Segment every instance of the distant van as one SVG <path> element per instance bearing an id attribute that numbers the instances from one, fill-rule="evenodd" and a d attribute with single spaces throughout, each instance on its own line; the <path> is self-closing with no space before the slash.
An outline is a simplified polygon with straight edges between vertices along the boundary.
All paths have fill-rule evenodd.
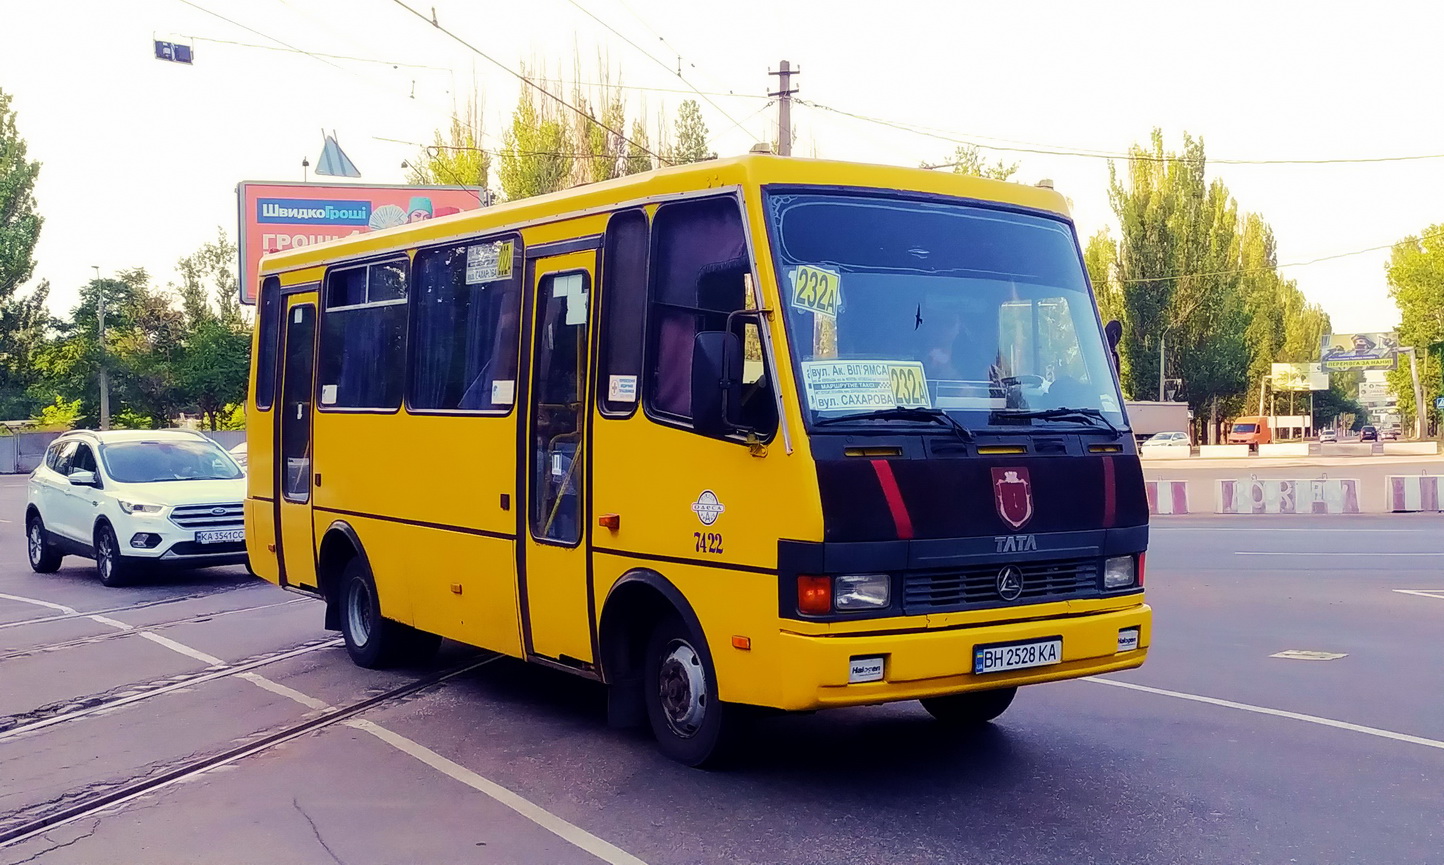
<path id="1" fill-rule="evenodd" d="M 1229 431 L 1228 442 L 1232 444 L 1248 444 L 1253 446 L 1270 443 L 1272 439 L 1268 418 L 1260 416 L 1244 416 L 1236 419 Z"/>

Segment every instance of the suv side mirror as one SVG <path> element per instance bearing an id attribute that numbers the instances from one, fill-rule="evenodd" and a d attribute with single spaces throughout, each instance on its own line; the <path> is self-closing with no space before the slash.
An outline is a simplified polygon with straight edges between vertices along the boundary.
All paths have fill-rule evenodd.
<path id="1" fill-rule="evenodd" d="M 691 403 L 694 429 L 703 434 L 714 436 L 724 435 L 731 431 L 732 425 L 728 419 L 729 410 L 739 402 L 743 372 L 743 355 L 741 342 L 737 335 L 728 331 L 704 331 L 695 335 L 692 361 L 691 390 Z"/>
<path id="2" fill-rule="evenodd" d="M 81 470 L 77 470 L 68 475 L 69 484 L 76 486 L 99 487 L 98 479 L 95 473 L 91 471 Z"/>

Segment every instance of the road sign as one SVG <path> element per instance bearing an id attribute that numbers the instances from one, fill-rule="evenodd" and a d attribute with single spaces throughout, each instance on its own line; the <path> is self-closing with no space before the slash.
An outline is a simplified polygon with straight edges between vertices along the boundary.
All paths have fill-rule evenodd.
<path id="1" fill-rule="evenodd" d="M 1444 412 L 1444 396 L 1436 397 L 1434 404 L 1434 407 L 1436 411 Z"/>
<path id="2" fill-rule="evenodd" d="M 188 64 L 192 64 L 193 60 L 192 47 L 188 45 L 158 40 L 154 40 L 155 58 L 174 62 Z"/>

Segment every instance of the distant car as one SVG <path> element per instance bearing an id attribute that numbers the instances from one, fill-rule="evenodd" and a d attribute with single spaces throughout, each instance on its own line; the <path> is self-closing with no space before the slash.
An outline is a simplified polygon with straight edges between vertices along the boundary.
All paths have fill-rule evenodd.
<path id="1" fill-rule="evenodd" d="M 1371 425 L 1365 425 L 1360 432 L 1360 441 L 1379 441 L 1379 434 L 1377 428 Z"/>
<path id="2" fill-rule="evenodd" d="M 1400 430 L 1395 429 L 1389 429 L 1381 432 L 1381 440 L 1399 440 L 1401 436 Z"/>
<path id="3" fill-rule="evenodd" d="M 227 451 L 233 459 L 244 471 L 247 467 L 247 445 L 244 441 Z"/>
<path id="4" fill-rule="evenodd" d="M 101 582 L 107 586 L 125 585 L 149 565 L 207 566 L 247 562 L 243 521 L 244 473 L 224 450 L 200 433 L 182 430 L 122 430 L 118 431 L 69 431 L 48 447 L 42 463 L 29 477 L 25 521 L 29 562 L 34 571 L 47 574 L 58 569 L 65 554 L 94 558 Z"/>
<path id="5" fill-rule="evenodd" d="M 1158 432 L 1143 442 L 1147 446 L 1190 447 L 1191 445 L 1187 432 L 1177 431 Z"/>
<path id="6" fill-rule="evenodd" d="M 1318 439 L 1320 443 L 1338 443 L 1338 434 L 1335 429 L 1329 428 L 1320 432 Z"/>

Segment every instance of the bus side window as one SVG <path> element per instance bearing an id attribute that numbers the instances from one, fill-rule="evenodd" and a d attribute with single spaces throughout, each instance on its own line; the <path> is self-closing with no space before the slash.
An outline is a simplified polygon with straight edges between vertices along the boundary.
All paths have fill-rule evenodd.
<path id="1" fill-rule="evenodd" d="M 258 357 L 256 365 L 255 400 L 257 409 L 262 411 L 269 410 L 273 405 L 276 379 L 276 364 L 278 348 L 280 291 L 279 280 L 270 276 L 262 285 L 258 316 Z"/>
<path id="2" fill-rule="evenodd" d="M 647 218 L 644 211 L 634 210 L 615 214 L 608 222 L 601 266 L 601 354 L 596 391 L 602 412 L 606 416 L 628 417 L 635 411 L 641 382 L 643 347 L 643 325 L 646 309 L 648 247 L 649 243 Z"/>
<path id="3" fill-rule="evenodd" d="M 413 269 L 415 302 L 411 373 L 407 398 L 408 409 L 415 411 L 467 411 L 508 414 L 515 397 L 522 267 L 512 265 L 519 260 L 520 242 L 514 238 L 472 241 L 463 245 L 424 250 L 416 255 Z"/>
<path id="4" fill-rule="evenodd" d="M 407 320 L 407 264 L 404 259 L 330 271 L 326 276 L 321 334 L 319 403 L 322 409 L 398 409 L 401 404 Z"/>
<path id="5" fill-rule="evenodd" d="M 729 314 L 752 307 L 747 289 L 752 269 L 739 205 L 733 198 L 713 198 L 662 205 L 653 222 L 653 257 L 651 262 L 645 397 L 651 410 L 665 418 L 688 422 L 691 417 L 691 371 L 693 344 L 697 332 L 727 330 Z M 744 417 L 751 406 L 774 402 L 769 390 L 771 377 L 764 367 L 754 366 L 750 400 L 744 388 Z M 777 421 L 752 407 L 759 434 L 768 435 Z M 732 327 L 747 342 L 745 319 L 734 318 Z M 755 353 L 757 362 L 762 362 L 759 340 Z"/>

